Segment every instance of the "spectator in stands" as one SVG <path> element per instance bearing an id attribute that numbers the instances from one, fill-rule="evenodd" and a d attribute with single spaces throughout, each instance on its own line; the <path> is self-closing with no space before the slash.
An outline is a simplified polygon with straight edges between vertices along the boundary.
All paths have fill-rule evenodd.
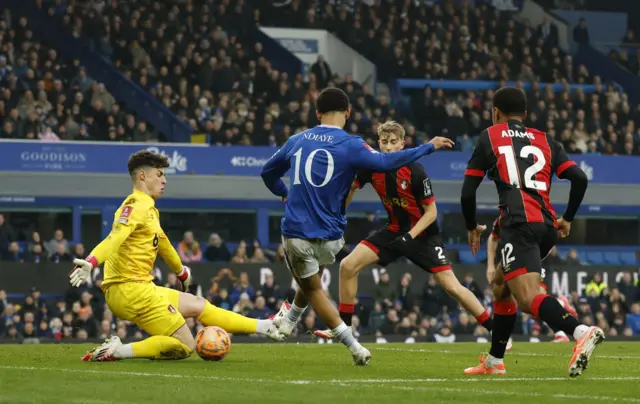
<path id="1" fill-rule="evenodd" d="M 230 298 L 233 304 L 237 303 L 243 293 L 246 293 L 251 301 L 253 301 L 255 297 L 255 292 L 249 280 L 248 274 L 245 272 L 241 272 L 238 281 L 236 285 L 233 289 L 230 294 Z"/>
<path id="2" fill-rule="evenodd" d="M 4 215 L 0 213 L 0 260 L 5 259 L 9 252 L 9 246 L 10 242 L 14 241 L 13 230 L 8 223 L 6 223 Z"/>
<path id="3" fill-rule="evenodd" d="M 221 238 L 218 233 L 212 233 L 209 238 L 209 243 L 205 251 L 204 256 L 206 261 L 213 262 L 229 262 L 231 259 L 231 254 L 228 248 L 224 242 Z"/>
<path id="4" fill-rule="evenodd" d="M 537 28 L 537 33 L 538 37 L 543 41 L 545 47 L 550 49 L 558 46 L 558 28 L 548 17 L 544 17 L 543 21 Z"/>
<path id="5" fill-rule="evenodd" d="M 61 229 L 57 229 L 54 234 L 54 238 L 49 241 L 45 246 L 49 256 L 52 256 L 60 251 L 64 254 L 69 252 L 69 245 L 68 241 L 64 238 L 64 234 Z M 58 247 L 60 245 L 63 247 L 61 251 Z"/>
<path id="6" fill-rule="evenodd" d="M 202 261 L 202 252 L 199 244 L 194 238 L 193 232 L 189 231 L 185 231 L 183 241 L 179 244 L 178 248 L 178 252 L 183 263 L 198 262 Z"/>
<path id="7" fill-rule="evenodd" d="M 380 278 L 375 291 L 375 301 L 381 303 L 388 308 L 393 307 L 396 297 L 396 293 L 390 281 L 390 277 L 387 270 L 383 268 L 379 273 Z"/>
<path id="8" fill-rule="evenodd" d="M 231 262 L 236 263 L 245 263 L 249 262 L 249 259 L 247 255 L 247 246 L 245 241 L 243 240 L 242 239 L 239 243 L 233 256 L 231 259 Z"/>
<path id="9" fill-rule="evenodd" d="M 249 294 L 245 292 L 240 294 L 236 303 L 233 307 L 233 311 L 242 315 L 247 316 L 253 308 L 253 306 L 250 299 Z"/>
<path id="10" fill-rule="evenodd" d="M 17 242 L 11 242 L 9 245 L 8 251 L 5 257 L 6 260 L 11 261 L 23 263 L 25 261 L 24 256 L 24 254 L 20 252 L 20 248 Z"/>
<path id="11" fill-rule="evenodd" d="M 86 257 L 86 253 L 84 245 L 81 243 L 79 243 L 74 246 L 73 251 L 72 258 L 74 259 L 78 258 L 83 259 Z"/>
<path id="12" fill-rule="evenodd" d="M 631 272 L 625 271 L 621 280 L 618 284 L 618 288 L 620 292 L 625 298 L 626 302 L 634 302 L 640 300 L 640 294 L 639 289 L 637 285 L 634 281 Z"/>
<path id="13" fill-rule="evenodd" d="M 323 55 L 319 54 L 317 58 L 316 62 L 311 65 L 310 72 L 314 74 L 319 88 L 324 88 L 327 86 L 333 75 L 332 71 L 329 65 L 325 60 Z"/>
<path id="14" fill-rule="evenodd" d="M 267 306 L 271 311 L 276 312 L 276 305 L 277 301 L 280 297 L 280 290 L 279 286 L 275 284 L 274 277 L 272 272 L 265 276 L 265 279 L 257 295 L 264 297 Z"/>
<path id="15" fill-rule="evenodd" d="M 568 265 L 578 265 L 578 266 L 582 265 L 582 263 L 578 255 L 578 253 L 576 249 L 572 248 L 568 251 L 567 259 L 566 257 L 565 262 Z"/>
<path id="16" fill-rule="evenodd" d="M 35 231 L 31 233 L 31 239 L 29 242 L 27 247 L 28 251 L 33 252 L 33 248 L 36 244 L 41 246 L 41 250 L 39 251 L 45 251 L 45 247 L 41 239 L 39 232 Z"/>
<path id="17" fill-rule="evenodd" d="M 603 281 L 601 273 L 597 272 L 593 276 L 591 281 L 586 285 L 585 294 L 587 296 L 591 296 L 602 297 L 608 295 L 608 285 Z"/>
<path id="18" fill-rule="evenodd" d="M 256 247 L 258 248 L 254 248 L 254 252 L 252 257 L 250 258 L 249 262 L 252 263 L 268 263 L 269 261 L 266 257 L 264 252 L 262 248 L 260 247 Z"/>
<path id="19" fill-rule="evenodd" d="M 634 336 L 640 336 L 640 303 L 636 303 L 632 304 L 631 308 L 631 312 L 626 316 L 626 321 L 629 327 L 632 331 Z"/>
<path id="20" fill-rule="evenodd" d="M 260 319 L 267 319 L 272 313 L 270 309 L 266 305 L 266 301 L 263 296 L 256 297 L 254 306 L 252 310 L 248 312 L 248 317 Z"/>
<path id="21" fill-rule="evenodd" d="M 573 38 L 576 43 L 580 45 L 588 45 L 590 41 L 588 28 L 585 21 L 585 18 L 581 17 L 578 24 L 574 27 L 573 32 Z"/>
<path id="22" fill-rule="evenodd" d="M 71 255 L 66 251 L 65 246 L 63 243 L 59 243 L 55 245 L 56 251 L 50 256 L 49 261 L 53 263 L 69 262 L 73 259 Z"/>

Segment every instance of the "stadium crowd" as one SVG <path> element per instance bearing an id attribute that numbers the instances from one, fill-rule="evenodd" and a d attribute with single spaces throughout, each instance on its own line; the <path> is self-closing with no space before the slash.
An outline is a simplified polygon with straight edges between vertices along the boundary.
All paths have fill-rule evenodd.
<path id="1" fill-rule="evenodd" d="M 280 145 L 292 134 L 316 124 L 314 101 L 321 89 L 329 85 L 341 86 L 350 96 L 354 112 L 346 128 L 375 144 L 375 126 L 382 121 L 395 118 L 406 126 L 408 147 L 442 134 L 456 138 L 459 150 L 470 151 L 479 132 L 490 124 L 490 102 L 493 91 L 445 91 L 428 87 L 411 95 L 410 107 L 385 95 L 373 96 L 371 87 L 355 82 L 351 76 L 339 77 L 322 57 L 310 68 L 308 79 L 299 74 L 293 77 L 272 68 L 262 46 L 252 35 L 255 25 L 301 25 L 329 30 L 377 64 L 380 81 L 396 77 L 472 80 L 519 80 L 521 86 L 530 81 L 528 125 L 551 132 L 571 153 L 640 154 L 640 106 L 631 105 L 626 94 L 590 75 L 585 67 L 574 64 L 571 57 L 559 51 L 557 31 L 549 20 L 538 26 L 516 23 L 507 12 L 496 11 L 486 4 L 473 7 L 468 3 L 454 6 L 377 2 L 371 7 L 362 2 L 292 1 L 286 7 L 274 8 L 270 2 L 256 2 L 254 10 L 241 0 L 212 3 L 144 0 L 134 3 L 108 2 L 58 2 L 51 12 L 76 36 L 86 38 L 94 50 L 103 54 L 193 128 L 195 133 L 206 133 L 212 145 Z M 0 138 L 59 140 L 159 141 L 164 138 L 114 99 L 101 83 L 94 82 L 78 61 L 64 61 L 55 50 L 33 39 L 26 18 L 13 15 L 6 9 L 0 28 L 3 40 L 0 52 L 0 116 L 4 119 Z M 569 89 L 573 83 L 594 83 L 597 89 L 592 93 Z M 565 88 L 559 92 L 538 83 L 563 83 Z"/>
<path id="2" fill-rule="evenodd" d="M 381 342 L 391 335 L 400 335 L 411 341 L 453 342 L 457 336 L 472 337 L 481 341 L 488 337 L 483 327 L 477 325 L 475 319 L 460 309 L 431 276 L 424 285 L 413 281 L 411 273 L 388 272 L 382 268 L 376 290 L 356 304 L 353 326 L 359 335 L 374 335 Z M 102 338 L 111 332 L 130 339 L 142 339 L 145 333 L 131 324 L 113 317 L 106 305 L 101 288 L 101 272 L 96 270 L 90 282 L 78 289 L 70 287 L 62 298 L 44 301 L 36 288 L 32 289 L 23 301 L 7 298 L 7 292 L 18 293 L 24 291 L 0 290 L 0 338 L 19 340 L 30 338 L 75 338 L 79 339 Z M 581 295 L 575 290 L 569 297 L 584 324 L 597 324 L 611 336 L 640 336 L 640 288 L 630 272 L 626 272 L 616 285 L 607 285 L 600 274 L 594 275 Z M 191 291 L 207 298 L 215 305 L 255 318 L 267 318 L 276 312 L 284 299 L 292 300 L 294 293 L 290 283 L 275 279 L 273 274 L 265 276 L 262 285 L 245 272 L 236 273 L 225 267 L 207 284 L 197 285 Z M 259 245 L 240 242 L 233 254 L 217 234 L 213 233 L 204 252 L 188 230 L 177 248 L 184 263 L 201 262 L 283 264 L 284 256 L 281 245 L 274 252 Z M 35 231 L 23 255 L 18 250 L 17 243 L 10 241 L 13 232 L 0 213 L 0 243 L 7 243 L 10 247 L 1 253 L 6 261 L 45 262 L 71 266 L 71 260 L 76 257 L 84 258 L 86 249 L 82 244 L 71 245 L 61 230 L 56 230 L 52 238 L 46 241 Z M 534 341 L 551 332 L 548 328 L 525 314 L 520 314 L 516 331 Z M 488 307 L 492 307 L 492 290 L 484 288 L 469 273 L 459 278 Z M 565 264 L 574 267 L 582 265 L 572 253 L 564 260 L 553 251 L 544 263 L 547 269 L 561 269 Z M 299 334 L 324 327 L 311 309 L 300 324 Z M 175 273 L 169 273 L 166 279 L 158 267 L 153 273 L 156 284 L 179 289 Z M 199 325 L 191 318 L 188 324 L 196 333 Z M 348 250 L 338 255 L 338 260 L 344 258 Z"/>
<path id="3" fill-rule="evenodd" d="M 384 342 L 389 336 L 400 336 L 408 342 L 426 341 L 455 342 L 456 337 L 472 338 L 480 342 L 488 339 L 487 331 L 458 306 L 430 276 L 424 285 L 414 283 L 410 273 L 390 273 L 383 269 L 372 296 L 363 297 L 357 302 L 352 325 L 358 335 L 375 335 L 377 342 Z M 6 291 L 0 288 L 0 339 L 18 341 L 30 339 L 102 339 L 114 333 L 124 339 L 137 340 L 144 338 L 146 334 L 133 324 L 115 318 L 106 305 L 100 286 L 101 280 L 99 275 L 80 288 L 69 288 L 62 298 L 45 300 L 37 288 L 32 288 L 23 300 L 9 299 Z M 583 323 L 598 325 L 610 336 L 640 336 L 640 289 L 634 284 L 631 273 L 627 272 L 617 285 L 605 285 L 597 274 L 588 285 L 582 297 L 575 290 L 569 297 Z M 236 273 L 225 267 L 211 281 L 210 285 L 197 285 L 194 291 L 218 306 L 250 317 L 265 319 L 276 312 L 285 299 L 291 300 L 295 292 L 289 287 L 290 283 L 276 282 L 273 274 L 267 275 L 261 286 L 245 272 Z M 525 336 L 532 342 L 540 341 L 540 336 L 553 334 L 546 325 L 520 312 L 514 333 Z M 492 293 L 490 288 L 482 289 L 470 274 L 466 274 L 462 281 L 488 308 L 492 308 Z M 300 335 L 325 327 L 310 308 L 296 331 Z M 155 270 L 155 284 L 180 289 L 176 276 L 171 272 L 166 280 L 160 270 Z M 193 319 L 187 320 L 195 335 L 201 325 Z"/>

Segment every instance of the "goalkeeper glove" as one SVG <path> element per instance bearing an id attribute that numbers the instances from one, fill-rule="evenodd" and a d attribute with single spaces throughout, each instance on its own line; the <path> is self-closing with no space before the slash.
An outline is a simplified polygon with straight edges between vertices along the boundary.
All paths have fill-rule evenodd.
<path id="1" fill-rule="evenodd" d="M 181 281 L 183 292 L 188 292 L 192 280 L 190 267 L 184 266 L 183 265 L 182 270 L 179 274 L 177 274 L 178 279 Z"/>
<path id="2" fill-rule="evenodd" d="M 70 284 L 75 287 L 79 287 L 83 283 L 87 281 L 91 275 L 91 271 L 99 265 L 97 260 L 94 256 L 90 255 L 85 259 L 81 259 L 77 258 L 73 260 L 75 267 L 69 275 Z"/>

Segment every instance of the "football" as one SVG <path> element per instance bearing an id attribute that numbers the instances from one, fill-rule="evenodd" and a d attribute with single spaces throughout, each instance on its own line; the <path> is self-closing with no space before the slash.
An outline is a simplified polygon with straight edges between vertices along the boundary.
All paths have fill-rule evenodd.
<path id="1" fill-rule="evenodd" d="M 213 326 L 202 328 L 197 334 L 196 339 L 196 351 L 202 359 L 212 361 L 219 361 L 225 358 L 228 354 L 230 350 L 231 344 L 230 336 L 224 329 Z"/>

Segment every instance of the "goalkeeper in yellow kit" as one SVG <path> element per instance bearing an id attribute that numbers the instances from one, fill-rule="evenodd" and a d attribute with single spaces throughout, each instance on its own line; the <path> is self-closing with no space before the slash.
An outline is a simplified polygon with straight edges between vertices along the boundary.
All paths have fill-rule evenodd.
<path id="1" fill-rule="evenodd" d="M 128 196 L 116 212 L 112 229 L 108 237 L 99 244 L 85 260 L 74 259 L 75 268 L 69 275 L 72 286 L 80 286 L 100 263 L 104 262 L 104 280 L 102 286 L 108 306 L 116 317 L 133 322 L 150 334 L 150 338 L 130 344 L 123 344 L 117 336 L 113 336 L 104 343 L 86 354 L 82 359 L 86 361 L 108 361 L 131 358 L 168 359 L 188 358 L 195 348 L 195 340 L 185 321 L 185 317 L 195 317 L 206 326 L 218 326 L 231 333 L 252 334 L 256 333 L 278 340 L 284 339 L 271 320 L 256 320 L 216 307 L 201 297 L 154 285 L 151 273 L 158 253 L 180 280 L 186 292 L 191 281 L 191 270 L 183 265 L 177 253 L 160 226 L 159 213 L 155 206 L 155 200 L 161 196 L 167 181 L 163 170 L 169 166 L 167 157 L 144 150 L 132 155 L 128 162 L 128 170 L 133 182 L 133 193 Z"/>

